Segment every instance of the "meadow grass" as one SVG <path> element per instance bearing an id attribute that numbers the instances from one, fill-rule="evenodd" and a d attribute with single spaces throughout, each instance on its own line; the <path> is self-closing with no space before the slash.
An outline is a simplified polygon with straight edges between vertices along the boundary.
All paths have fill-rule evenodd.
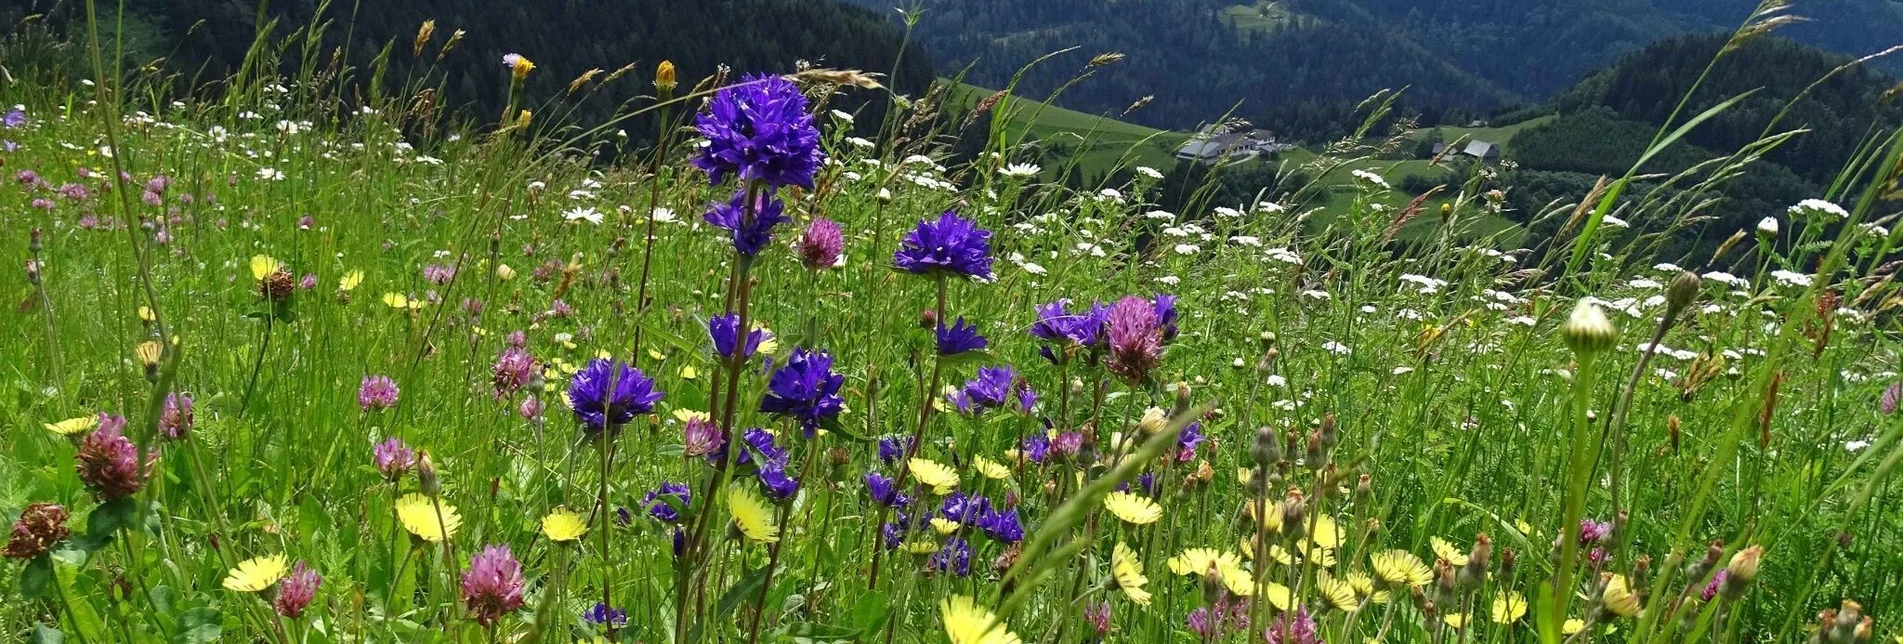
<path id="1" fill-rule="evenodd" d="M 182 101 L 135 99 L 136 76 L 65 87 L 8 85 L 0 257 L 9 275 L 0 501 L 10 523 L 0 633 L 37 642 L 257 641 L 1302 642 L 1866 641 L 1896 635 L 1899 524 L 1891 475 L 1900 460 L 1891 233 L 1871 227 L 1895 208 L 1903 138 L 1881 130 L 1833 191 L 1691 266 L 1658 263 L 1656 243 L 1697 223 L 1678 202 L 1616 199 L 1621 181 L 1532 217 L 1569 219 L 1558 237 L 1521 249 L 1498 196 L 1464 184 L 1413 210 L 1357 135 L 1305 162 L 1315 183 L 1279 186 L 1258 201 L 1159 211 L 1155 176 L 1077 190 L 1007 169 L 1031 153 L 994 128 L 990 156 L 949 159 L 948 135 L 970 112 L 956 100 L 900 102 L 859 73 L 824 70 L 673 86 L 670 66 L 631 110 L 661 115 L 660 145 L 599 163 L 591 151 L 622 146 L 611 125 L 562 123 L 563 106 L 618 84 L 650 83 L 644 70 L 580 82 L 569 97 L 522 96 L 494 122 L 459 122 L 420 104 L 428 75 L 355 103 L 344 76 L 235 77 L 224 90 Z M 801 180 L 709 176 L 713 153 L 696 142 L 732 119 L 704 100 L 809 110 L 826 161 Z M 811 107 L 840 92 L 893 105 L 883 124 Z M 728 331 L 762 328 L 758 350 L 716 348 L 724 313 Z M 716 224 L 756 226 L 777 203 L 789 220 L 741 242 Z M 989 341 L 980 350 L 955 348 L 959 317 Z M 494 82 L 557 72 L 513 63 Z M 650 384 L 659 399 L 609 392 Z"/>

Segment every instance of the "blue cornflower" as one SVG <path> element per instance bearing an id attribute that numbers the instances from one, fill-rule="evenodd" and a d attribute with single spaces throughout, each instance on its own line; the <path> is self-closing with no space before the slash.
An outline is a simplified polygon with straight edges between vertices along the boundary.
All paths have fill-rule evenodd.
<path id="1" fill-rule="evenodd" d="M 627 614 L 625 610 L 615 609 L 603 603 L 598 602 L 583 612 L 582 616 L 586 622 L 598 626 L 604 626 L 612 628 L 624 627 L 627 622 Z"/>
<path id="2" fill-rule="evenodd" d="M 895 481 L 877 472 L 868 472 L 864 479 L 869 494 L 873 500 L 887 507 L 900 508 L 906 507 L 910 504 L 911 499 L 899 491 Z"/>
<path id="3" fill-rule="evenodd" d="M 739 319 L 737 314 L 729 312 L 709 318 L 707 326 L 710 338 L 718 355 L 727 358 L 732 358 L 738 342 L 738 332 Z M 762 342 L 772 337 L 770 333 L 762 329 L 754 329 L 748 333 L 745 346 L 742 352 L 741 358 L 751 358 L 756 352 Z"/>
<path id="4" fill-rule="evenodd" d="M 731 232 L 732 242 L 737 253 L 750 258 L 756 256 L 770 244 L 775 227 L 790 220 L 784 215 L 784 204 L 774 195 L 763 192 L 756 195 L 751 213 L 747 211 L 747 191 L 736 192 L 730 202 L 713 204 L 704 218 L 710 225 Z"/>
<path id="5" fill-rule="evenodd" d="M 0 124 L 8 128 L 18 128 L 24 126 L 27 122 L 27 118 L 24 112 L 18 109 L 13 109 L 0 116 Z"/>
<path id="6" fill-rule="evenodd" d="M 992 278 L 990 247 L 991 232 L 978 227 L 975 222 L 962 218 L 954 211 L 946 211 L 935 220 L 923 220 L 904 238 L 899 249 L 894 253 L 894 263 L 898 268 L 915 274 L 946 275 L 987 280 Z"/>
<path id="7" fill-rule="evenodd" d="M 620 362 L 598 358 L 590 361 L 572 380 L 567 395 L 576 417 L 590 434 L 609 428 L 618 428 L 633 420 L 636 415 L 650 412 L 654 404 L 662 399 L 664 393 L 654 388 L 654 382 L 637 369 Z"/>
<path id="8" fill-rule="evenodd" d="M 812 190 L 814 177 L 824 158 L 819 143 L 819 133 L 807 111 L 807 100 L 795 84 L 778 76 L 749 74 L 740 83 L 720 90 L 696 120 L 696 129 L 706 140 L 692 164 L 708 173 L 711 183 L 720 184 L 731 174 L 746 182 L 759 181 L 773 186 L 796 185 Z"/>
<path id="9" fill-rule="evenodd" d="M 888 436 L 879 439 L 877 454 L 879 459 L 887 466 L 893 465 L 897 460 L 906 456 L 912 444 L 912 438 L 901 436 Z"/>
<path id="10" fill-rule="evenodd" d="M 774 415 L 791 416 L 799 420 L 806 435 L 810 437 L 815 433 L 820 423 L 841 413 L 845 404 L 838 392 L 844 381 L 844 376 L 832 371 L 833 357 L 823 352 L 796 348 L 782 365 L 770 374 L 767 392 L 760 403 L 759 410 Z"/>
<path id="11" fill-rule="evenodd" d="M 952 326 L 946 327 L 941 320 L 936 327 L 936 346 L 938 354 L 942 356 L 950 356 L 985 349 L 988 345 L 988 340 L 982 336 L 975 325 L 968 324 L 962 316 L 957 318 Z"/>
<path id="12" fill-rule="evenodd" d="M 886 522 L 881 529 L 882 542 L 886 550 L 896 549 L 901 545 L 906 529 L 898 523 L 894 522 Z"/>
<path id="13" fill-rule="evenodd" d="M 682 483 L 664 482 L 657 489 L 647 492 L 641 501 L 650 516 L 667 523 L 676 523 L 680 518 L 680 510 L 688 508 L 691 501 L 691 492 L 688 486 Z"/>
<path id="14" fill-rule="evenodd" d="M 990 409 L 1003 406 L 1011 393 L 1013 385 L 1017 378 L 1016 372 L 1009 366 L 981 367 L 974 378 L 965 384 L 962 392 L 978 409 Z"/>
<path id="15" fill-rule="evenodd" d="M 973 405 L 970 397 L 964 389 L 954 389 L 946 394 L 946 399 L 948 403 L 952 405 L 957 412 L 961 414 L 969 414 L 973 413 Z"/>
<path id="16" fill-rule="evenodd" d="M 940 513 L 943 518 L 963 524 L 972 522 L 988 513 L 991 507 L 988 499 L 980 495 L 972 495 L 968 496 L 962 492 L 955 491 L 945 497 L 941 505 Z"/>
<path id="17" fill-rule="evenodd" d="M 940 571 L 949 571 L 960 577 L 970 576 L 970 561 L 972 554 L 972 548 L 966 540 L 956 536 L 948 538 L 942 547 L 929 558 L 928 567 Z"/>

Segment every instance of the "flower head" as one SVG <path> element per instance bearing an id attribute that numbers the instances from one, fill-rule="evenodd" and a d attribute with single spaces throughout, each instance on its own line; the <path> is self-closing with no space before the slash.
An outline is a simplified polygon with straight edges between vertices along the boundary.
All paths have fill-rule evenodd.
<path id="1" fill-rule="evenodd" d="M 597 358 L 590 361 L 572 380 L 566 396 L 577 419 L 588 433 L 595 434 L 607 429 L 618 429 L 634 419 L 636 415 L 650 412 L 663 395 L 643 372 L 618 361 Z"/>
<path id="2" fill-rule="evenodd" d="M 400 438 L 391 437 L 373 447 L 373 457 L 376 468 L 387 479 L 394 482 L 415 465 L 416 455 Z"/>
<path id="3" fill-rule="evenodd" d="M 541 519 L 541 528 L 544 535 L 553 542 L 571 542 L 579 540 L 587 530 L 587 524 L 579 514 L 566 508 L 558 508 Z"/>
<path id="4" fill-rule="evenodd" d="M 0 556 L 16 559 L 33 559 L 49 551 L 54 545 L 70 536 L 70 529 L 65 525 L 70 515 L 63 506 L 47 503 L 33 503 L 24 508 L 13 526 L 4 550 L 0 550 Z"/>
<path id="5" fill-rule="evenodd" d="M 162 408 L 158 426 L 161 435 L 168 440 L 177 440 L 185 438 L 190 432 L 195 423 L 194 402 L 190 394 L 174 392 L 167 395 Z"/>
<path id="6" fill-rule="evenodd" d="M 946 539 L 944 545 L 932 554 L 927 563 L 928 568 L 941 572 L 950 572 L 959 577 L 968 577 L 972 571 L 970 561 L 972 554 L 972 548 L 967 540 L 957 536 L 953 536 Z"/>
<path id="7" fill-rule="evenodd" d="M 272 586 L 286 576 L 288 569 L 285 555 L 278 555 L 259 557 L 243 561 L 229 571 L 222 584 L 224 588 L 238 592 L 259 592 Z"/>
<path id="8" fill-rule="evenodd" d="M 1162 516 L 1162 507 L 1151 499 L 1126 492 L 1112 492 L 1104 498 L 1104 505 L 1111 513 L 1124 522 L 1136 525 L 1144 525 L 1154 523 Z"/>
<path id="9" fill-rule="evenodd" d="M 947 327 L 941 320 L 936 327 L 936 343 L 937 353 L 942 356 L 950 356 L 985 349 L 988 345 L 988 341 L 980 333 L 976 326 L 967 323 L 962 316 L 957 318 L 952 326 Z"/>
<path id="10" fill-rule="evenodd" d="M 710 419 L 695 417 L 687 420 L 683 427 L 683 435 L 684 455 L 688 457 L 704 457 L 722 453 L 725 442 L 725 434 Z"/>
<path id="11" fill-rule="evenodd" d="M 1149 581 L 1142 573 L 1142 564 L 1136 553 L 1120 540 L 1115 544 L 1111 561 L 1114 580 L 1128 599 L 1140 605 L 1150 605 L 1151 594 L 1142 588 Z"/>
<path id="12" fill-rule="evenodd" d="M 1110 355 L 1107 369 L 1132 383 L 1142 382 L 1160 365 L 1162 356 L 1162 330 L 1154 303 L 1135 297 L 1125 297 L 1110 308 L 1106 333 L 1109 345 Z"/>
<path id="13" fill-rule="evenodd" d="M 295 619 L 300 617 L 308 605 L 313 601 L 322 581 L 322 577 L 316 572 L 308 568 L 303 561 L 299 561 L 293 567 L 289 575 L 281 581 L 273 606 L 281 616 Z"/>
<path id="14" fill-rule="evenodd" d="M 513 78 L 519 82 L 535 69 L 535 64 L 526 57 L 516 53 L 510 53 L 502 56 L 502 65 L 509 70 Z"/>
<path id="15" fill-rule="evenodd" d="M 716 354 L 724 358 L 733 358 L 736 348 L 739 344 L 738 334 L 739 316 L 730 312 L 710 317 L 708 321 L 708 332 L 715 349 Z M 745 346 L 740 350 L 742 359 L 750 358 L 758 351 L 762 343 L 771 337 L 771 333 L 761 328 L 755 328 L 748 333 Z"/>
<path id="16" fill-rule="evenodd" d="M 692 495 L 688 486 L 683 483 L 663 482 L 657 489 L 647 492 L 641 501 L 650 516 L 667 523 L 676 523 L 681 519 L 680 511 L 687 508 L 690 504 Z"/>
<path id="17" fill-rule="evenodd" d="M 772 240 L 774 228 L 790 220 L 784 213 L 784 204 L 777 196 L 764 192 L 757 193 L 750 208 L 747 202 L 748 191 L 739 191 L 727 202 L 713 204 L 704 218 L 710 225 L 730 232 L 733 245 L 736 252 L 748 258 L 755 257 L 769 245 Z"/>
<path id="18" fill-rule="evenodd" d="M 100 501 L 109 501 L 133 495 L 144 486 L 146 473 L 138 462 L 138 447 L 123 435 L 124 418 L 101 416 L 109 420 L 100 422 L 97 430 L 82 439 L 76 458 L 76 469 L 80 480 Z"/>
<path id="19" fill-rule="evenodd" d="M 958 485 L 960 478 L 956 471 L 932 460 L 915 457 L 909 460 L 909 469 L 913 476 L 920 484 L 933 488 L 935 494 L 948 494 Z"/>
<path id="20" fill-rule="evenodd" d="M 627 624 L 627 611 L 613 608 L 604 603 L 598 602 L 582 613 L 583 619 L 591 624 L 615 628 L 619 628 Z"/>
<path id="21" fill-rule="evenodd" d="M 420 539 L 430 542 L 439 542 L 454 536 L 460 526 L 462 519 L 456 508 L 431 497 L 416 493 L 411 493 L 400 498 L 395 506 L 399 521 L 408 532 Z"/>
<path id="22" fill-rule="evenodd" d="M 946 211 L 935 220 L 921 221 L 904 239 L 894 255 L 894 263 L 899 269 L 916 274 L 953 276 L 988 280 L 993 277 L 990 249 L 991 232 L 978 227 L 975 222 L 962 218 L 954 211 Z"/>
<path id="23" fill-rule="evenodd" d="M 768 381 L 768 391 L 763 397 L 758 410 L 775 415 L 789 416 L 798 420 L 809 437 L 813 435 L 821 423 L 841 413 L 844 408 L 844 399 L 838 393 L 844 382 L 844 376 L 832 371 L 833 359 L 828 353 L 796 348 L 783 364 L 773 371 Z"/>
<path id="24" fill-rule="evenodd" d="M 900 508 L 908 506 L 911 501 L 909 497 L 899 491 L 895 481 L 877 472 L 870 472 L 863 476 L 869 496 L 875 501 L 887 507 Z"/>
<path id="25" fill-rule="evenodd" d="M 1376 553 L 1370 557 L 1375 579 L 1390 587 L 1422 587 L 1432 582 L 1433 574 L 1430 568 L 1418 557 L 1407 551 L 1398 549 Z"/>
<path id="26" fill-rule="evenodd" d="M 769 543 L 777 542 L 779 538 L 779 528 L 774 522 L 772 506 L 744 485 L 734 485 L 728 488 L 728 504 L 733 516 L 734 522 L 741 534 L 751 541 Z"/>
<path id="27" fill-rule="evenodd" d="M 978 370 L 975 378 L 965 384 L 963 391 L 972 404 L 981 409 L 988 409 L 1003 406 L 1012 392 L 1013 386 L 1017 379 L 1017 374 L 1010 366 L 983 367 Z"/>
<path id="28" fill-rule="evenodd" d="M 1315 622 L 1304 606 L 1293 613 L 1285 613 L 1276 617 L 1268 626 L 1265 635 L 1265 644 L 1324 644 Z"/>
<path id="29" fill-rule="evenodd" d="M 708 173 L 710 182 L 720 185 L 730 174 L 746 182 L 763 182 L 771 186 L 793 185 L 812 189 L 814 176 L 823 160 L 818 131 L 807 111 L 807 100 L 796 85 L 783 77 L 749 74 L 738 84 L 721 89 L 709 102 L 706 110 L 696 118 L 696 129 L 705 140 L 692 164 Z"/>
<path id="30" fill-rule="evenodd" d="M 388 409 L 394 407 L 399 399 L 399 388 L 393 379 L 386 375 L 372 375 L 363 377 L 358 394 L 358 402 L 361 409 L 365 412 Z"/>
<path id="31" fill-rule="evenodd" d="M 1564 343 L 1577 354 L 1595 354 L 1611 347 L 1618 341 L 1619 334 L 1617 329 L 1606 316 L 1602 308 L 1591 301 L 1582 300 L 1575 307 L 1567 320 L 1560 329 Z"/>
<path id="32" fill-rule="evenodd" d="M 941 616 L 948 638 L 952 644 L 1021 644 L 1022 640 L 1014 633 L 996 615 L 969 596 L 955 595 L 942 600 L 939 605 Z"/>
<path id="33" fill-rule="evenodd" d="M 492 381 L 495 396 L 498 400 L 506 398 L 519 391 L 530 382 L 536 372 L 537 363 L 533 356 L 523 347 L 510 345 L 502 349 L 492 368 Z"/>
<path id="34" fill-rule="evenodd" d="M 463 601 L 478 623 L 486 627 L 493 626 L 502 615 L 520 608 L 524 602 L 522 594 L 525 584 L 520 565 L 506 545 L 485 547 L 471 559 L 469 567 L 464 573 L 461 586 Z"/>
<path id="35" fill-rule="evenodd" d="M 797 251 L 803 265 L 810 270 L 822 270 L 836 266 L 842 256 L 844 240 L 841 228 L 838 223 L 823 217 L 814 219 L 800 236 Z"/>

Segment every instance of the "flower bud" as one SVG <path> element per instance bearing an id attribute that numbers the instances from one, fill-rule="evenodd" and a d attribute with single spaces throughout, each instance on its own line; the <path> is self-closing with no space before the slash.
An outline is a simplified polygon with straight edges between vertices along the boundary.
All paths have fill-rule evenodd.
<path id="1" fill-rule="evenodd" d="M 157 341 L 146 341 L 136 346 L 134 353 L 135 357 L 142 367 L 144 376 L 149 383 L 157 380 L 160 358 L 162 353 L 162 345 Z"/>
<path id="2" fill-rule="evenodd" d="M 1305 520 L 1305 502 L 1303 493 L 1298 488 L 1290 487 L 1282 506 L 1284 526 L 1289 526 L 1290 530 L 1301 530 Z"/>
<path id="3" fill-rule="evenodd" d="M 1765 217 L 1757 224 L 1756 231 L 1759 237 L 1764 239 L 1775 238 L 1779 233 L 1779 221 L 1774 217 Z"/>
<path id="4" fill-rule="evenodd" d="M 933 330 L 937 329 L 939 322 L 939 316 L 935 309 L 923 309 L 919 315 L 918 320 L 918 327 L 927 330 Z"/>
<path id="5" fill-rule="evenodd" d="M 1332 450 L 1337 443 L 1337 439 L 1336 428 L 1337 424 L 1335 415 L 1331 412 L 1324 415 L 1323 419 L 1318 432 L 1321 443 L 1322 450 Z"/>
<path id="6" fill-rule="evenodd" d="M 1142 417 L 1136 424 L 1135 428 L 1140 435 L 1148 437 L 1162 431 L 1167 424 L 1168 419 L 1161 408 L 1153 407 L 1147 409 Z"/>
<path id="7" fill-rule="evenodd" d="M 1619 334 L 1617 329 L 1597 304 L 1583 299 L 1575 307 L 1567 320 L 1560 329 L 1563 341 L 1574 353 L 1582 355 L 1595 354 L 1609 349 L 1617 342 Z"/>
<path id="8" fill-rule="evenodd" d="M 1270 464 L 1280 460 L 1280 441 L 1274 429 L 1268 426 L 1262 426 L 1257 432 L 1255 441 L 1251 449 L 1251 457 L 1257 465 L 1265 468 Z"/>
<path id="9" fill-rule="evenodd" d="M 1476 535 L 1474 544 L 1469 554 L 1467 563 L 1460 569 L 1459 579 L 1463 590 L 1471 591 L 1477 589 L 1486 578 L 1487 569 L 1491 563 L 1492 551 L 1491 539 L 1484 531 Z"/>
<path id="10" fill-rule="evenodd" d="M 1371 479 L 1370 475 L 1366 473 L 1362 473 L 1359 477 L 1354 493 L 1355 498 L 1357 502 L 1364 502 L 1370 498 L 1372 493 L 1371 486 Z"/>
<path id="11" fill-rule="evenodd" d="M 417 459 L 417 475 L 420 492 L 426 496 L 434 498 L 440 496 L 442 490 L 437 471 L 430 456 L 425 452 L 419 452 Z"/>
<path id="12" fill-rule="evenodd" d="M 1675 313 L 1683 310 L 1695 301 L 1701 289 L 1702 279 L 1695 273 L 1688 271 L 1683 271 L 1671 281 L 1667 288 L 1666 298 L 1668 306 L 1668 311 Z"/>
<path id="13" fill-rule="evenodd" d="M 677 74 L 674 64 L 669 60 L 663 60 L 658 66 L 655 74 L 654 85 L 658 90 L 665 94 L 670 94 L 678 87 Z"/>
<path id="14" fill-rule="evenodd" d="M 1174 404 L 1170 413 L 1170 418 L 1178 418 L 1188 413 L 1190 409 L 1191 401 L 1191 389 L 1188 383 L 1178 383 L 1175 389 L 1175 397 Z"/>

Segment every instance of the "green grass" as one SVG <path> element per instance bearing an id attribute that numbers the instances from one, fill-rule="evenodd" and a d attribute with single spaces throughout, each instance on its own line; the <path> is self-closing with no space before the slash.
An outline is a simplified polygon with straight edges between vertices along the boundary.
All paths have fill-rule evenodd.
<path id="1" fill-rule="evenodd" d="M 1223 16 L 1234 29 L 1264 33 L 1271 33 L 1287 26 L 1294 16 L 1281 2 L 1274 0 L 1256 0 L 1255 4 L 1237 4 L 1222 9 Z"/>
<path id="2" fill-rule="evenodd" d="M 1186 133 L 1161 130 L 1119 120 L 1110 115 L 1095 115 L 1044 103 L 1033 99 L 1014 97 L 1005 104 L 1004 112 L 1013 137 L 1029 136 L 1050 145 L 1060 146 L 1069 153 L 1062 158 L 1076 158 L 1079 170 L 1087 177 L 1093 177 L 1119 167 L 1146 166 L 1162 170 L 1175 164 L 1174 153 L 1190 136 Z M 973 105 L 996 91 L 966 84 L 953 91 L 952 104 L 964 106 Z M 1061 162 L 1044 163 L 1047 174 L 1061 171 Z"/>
<path id="3" fill-rule="evenodd" d="M 1507 125 L 1494 127 L 1479 127 L 1475 128 L 1447 126 L 1418 130 L 1416 134 L 1425 135 L 1438 128 L 1443 134 L 1443 141 L 1453 141 L 1464 137 L 1469 141 L 1483 141 L 1509 145 L 1514 136 L 1525 129 L 1549 122 L 1557 117 L 1550 115 L 1546 115 Z"/>

